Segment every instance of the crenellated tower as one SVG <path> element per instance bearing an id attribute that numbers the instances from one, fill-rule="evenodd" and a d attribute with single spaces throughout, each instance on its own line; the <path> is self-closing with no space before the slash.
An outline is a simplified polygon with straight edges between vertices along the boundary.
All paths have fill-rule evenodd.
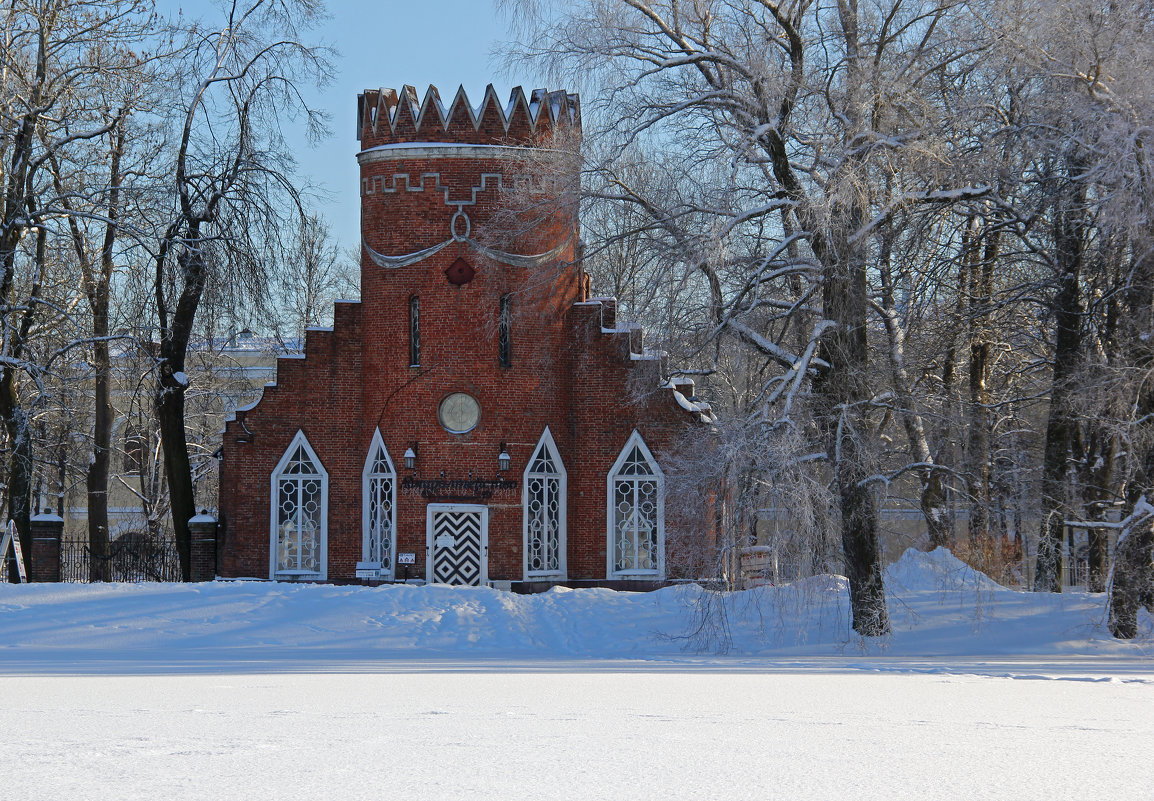
<path id="1" fill-rule="evenodd" d="M 434 86 L 429 88 L 421 104 L 412 86 L 363 93 L 359 100 L 360 164 L 364 370 L 386 380 L 365 388 L 364 407 L 395 420 L 409 441 L 423 442 L 429 458 L 445 459 L 477 474 L 485 469 L 526 408 L 539 407 L 564 394 L 561 372 L 553 368 L 566 351 L 565 312 L 584 297 L 578 254 L 579 234 L 575 209 L 559 196 L 577 177 L 560 173 L 573 162 L 551 145 L 557 132 L 579 133 L 579 99 L 569 93 L 514 89 L 507 104 L 500 104 L 491 84 L 476 108 L 461 88 L 446 108 Z M 436 409 L 443 395 L 462 392 L 481 401 L 483 415 L 474 432 L 450 439 L 436 437 L 425 426 L 438 426 L 434 415 L 406 423 L 405 409 Z M 490 438 L 488 447 L 469 447 Z"/>
<path id="2" fill-rule="evenodd" d="M 582 266 L 576 195 L 579 172 L 580 102 L 574 93 L 515 89 L 503 104 L 490 85 L 476 107 L 461 88 L 447 106 L 431 86 L 420 101 L 413 87 L 364 91 L 357 102 L 361 209 L 361 300 L 337 304 L 333 329 L 310 329 L 303 354 L 280 359 L 276 384 L 225 426 L 221 472 L 222 574 L 286 580 L 423 579 L 467 584 L 571 581 L 652 582 L 666 578 L 660 455 L 688 425 L 709 421 L 709 407 L 692 403 L 692 384 L 661 384 L 659 356 L 643 350 L 639 328 L 617 326 L 612 298 L 591 298 Z"/>

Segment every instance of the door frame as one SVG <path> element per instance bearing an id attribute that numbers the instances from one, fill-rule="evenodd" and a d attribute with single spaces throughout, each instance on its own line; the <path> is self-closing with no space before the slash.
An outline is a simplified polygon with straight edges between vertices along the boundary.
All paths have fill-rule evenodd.
<path id="1" fill-rule="evenodd" d="M 438 513 L 461 512 L 475 512 L 480 514 L 480 565 L 479 586 L 488 586 L 488 572 L 487 568 L 488 554 L 488 535 L 489 507 L 484 504 L 450 503 L 429 503 L 426 509 L 426 566 L 425 570 L 426 580 L 428 584 L 436 583 L 433 568 L 433 523 L 434 515 Z"/>

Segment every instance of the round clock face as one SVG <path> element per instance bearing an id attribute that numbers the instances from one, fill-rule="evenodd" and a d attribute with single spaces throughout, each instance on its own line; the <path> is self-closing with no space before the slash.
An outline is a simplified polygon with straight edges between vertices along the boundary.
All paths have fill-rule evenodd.
<path id="1" fill-rule="evenodd" d="M 453 393 L 443 399 L 438 409 L 438 419 L 441 425 L 448 431 L 452 433 L 464 433 L 473 429 L 479 421 L 480 415 L 480 406 L 476 399 L 466 393 Z"/>

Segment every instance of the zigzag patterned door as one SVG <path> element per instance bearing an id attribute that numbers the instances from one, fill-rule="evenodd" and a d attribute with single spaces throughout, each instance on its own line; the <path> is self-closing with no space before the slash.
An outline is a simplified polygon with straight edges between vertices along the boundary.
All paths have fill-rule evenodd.
<path id="1" fill-rule="evenodd" d="M 458 585 L 480 586 L 487 581 L 487 529 L 488 507 L 479 505 L 449 504 L 429 504 L 427 515 L 427 533 L 428 543 L 427 574 L 430 582 Z"/>

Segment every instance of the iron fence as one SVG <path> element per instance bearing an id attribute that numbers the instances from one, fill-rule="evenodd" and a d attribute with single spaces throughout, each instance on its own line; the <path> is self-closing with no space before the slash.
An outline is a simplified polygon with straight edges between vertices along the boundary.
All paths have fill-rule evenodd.
<path id="1" fill-rule="evenodd" d="M 123 535 L 110 543 L 109 557 L 101 557 L 92 553 L 85 541 L 69 540 L 61 543 L 60 576 L 62 582 L 88 582 L 92 580 L 92 568 L 103 561 L 108 564 L 107 580 L 119 582 L 177 582 L 181 580 L 179 558 L 175 543 L 172 539 L 142 535 Z"/>

